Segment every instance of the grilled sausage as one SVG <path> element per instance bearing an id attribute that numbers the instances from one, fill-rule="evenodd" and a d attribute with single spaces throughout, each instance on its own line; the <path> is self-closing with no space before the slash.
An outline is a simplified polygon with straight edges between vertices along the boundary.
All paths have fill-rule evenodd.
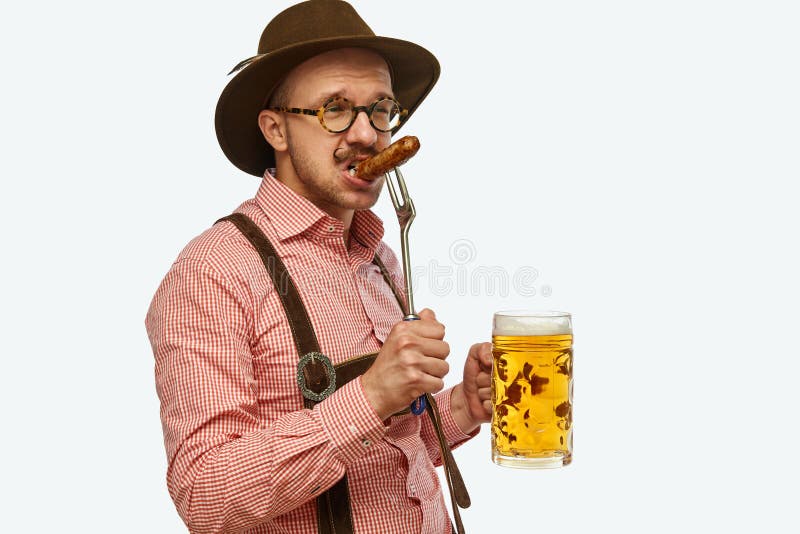
<path id="1" fill-rule="evenodd" d="M 389 172 L 393 169 L 405 163 L 416 154 L 420 147 L 419 139 L 414 136 L 405 136 L 398 140 L 382 151 L 374 156 L 357 164 L 355 168 L 355 176 L 367 180 L 372 180 Z"/>

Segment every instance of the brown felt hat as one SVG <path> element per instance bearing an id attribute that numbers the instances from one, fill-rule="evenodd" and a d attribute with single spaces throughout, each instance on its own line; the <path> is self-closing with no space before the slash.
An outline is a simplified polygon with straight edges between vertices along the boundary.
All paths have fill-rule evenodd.
<path id="1" fill-rule="evenodd" d="M 258 115 L 279 83 L 294 67 L 316 55 L 335 49 L 355 47 L 369 49 L 381 55 L 389 65 L 395 98 L 409 111 L 409 117 L 430 91 L 439 77 L 440 69 L 438 61 L 428 50 L 411 42 L 385 37 L 377 37 L 349 3 L 338 0 L 309 0 L 288 8 L 273 18 L 265 28 L 259 41 L 258 54 L 239 63 L 231 72 L 238 72 L 224 89 L 217 104 L 215 122 L 217 137 L 223 152 L 234 165 L 247 173 L 261 177 L 266 169 L 275 166 L 274 150 L 265 140 L 257 122 Z"/>

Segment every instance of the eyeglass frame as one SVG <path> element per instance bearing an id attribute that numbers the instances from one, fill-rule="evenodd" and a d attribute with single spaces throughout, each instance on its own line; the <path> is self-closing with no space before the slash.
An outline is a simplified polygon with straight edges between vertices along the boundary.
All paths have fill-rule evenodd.
<path id="1" fill-rule="evenodd" d="M 366 113 L 370 124 L 376 131 L 383 133 L 389 133 L 400 126 L 410 111 L 402 107 L 398 101 L 391 97 L 381 97 L 368 106 L 352 106 L 351 120 L 347 126 L 340 130 L 331 130 L 325 123 L 323 117 L 326 107 L 332 102 L 338 100 L 344 100 L 352 105 L 351 101 L 344 97 L 335 96 L 330 98 L 318 109 L 312 109 L 280 106 L 264 108 L 271 111 L 308 115 L 317 117 L 322 127 L 327 131 L 331 133 L 342 133 L 348 130 L 354 123 L 358 115 L 362 111 Z M 382 130 L 375 125 L 372 119 L 372 114 L 375 108 L 379 103 L 387 100 L 393 102 L 398 108 L 399 121 L 397 125 L 387 130 Z"/>

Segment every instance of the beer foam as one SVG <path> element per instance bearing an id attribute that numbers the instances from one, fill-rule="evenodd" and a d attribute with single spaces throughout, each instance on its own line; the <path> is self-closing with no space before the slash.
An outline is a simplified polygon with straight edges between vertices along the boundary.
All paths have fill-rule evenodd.
<path id="1" fill-rule="evenodd" d="M 572 333 L 571 316 L 565 313 L 557 312 L 547 312 L 526 314 L 525 312 L 500 312 L 494 316 L 493 335 L 563 335 Z"/>

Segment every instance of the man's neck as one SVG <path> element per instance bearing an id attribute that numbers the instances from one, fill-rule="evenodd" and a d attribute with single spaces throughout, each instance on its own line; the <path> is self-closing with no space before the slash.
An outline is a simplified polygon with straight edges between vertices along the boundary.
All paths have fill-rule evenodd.
<path id="1" fill-rule="evenodd" d="M 330 216 L 341 221 L 344 227 L 343 234 L 344 243 L 349 250 L 350 243 L 350 230 L 354 216 L 355 210 L 342 208 L 320 200 L 314 197 L 295 176 L 294 179 L 282 179 L 279 172 L 275 172 L 274 177 L 296 193 L 305 198 L 311 202 Z"/>
<path id="2" fill-rule="evenodd" d="M 343 238 L 346 250 L 349 250 L 350 242 L 350 232 L 354 215 L 354 210 L 348 210 L 342 219 L 334 215 L 330 215 L 342 220 L 344 226 L 343 233 Z"/>

